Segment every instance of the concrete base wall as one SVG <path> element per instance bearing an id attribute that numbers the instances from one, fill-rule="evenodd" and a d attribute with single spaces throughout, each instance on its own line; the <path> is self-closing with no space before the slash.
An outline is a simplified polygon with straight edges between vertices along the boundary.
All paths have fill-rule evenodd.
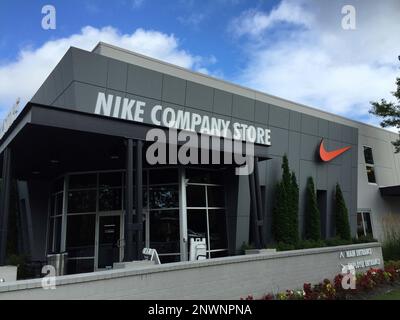
<path id="1" fill-rule="evenodd" d="M 340 273 L 343 265 L 360 261 L 375 261 L 374 268 L 383 267 L 381 244 L 375 243 L 366 244 L 301 250 L 274 253 L 245 255 L 192 262 L 186 262 L 149 266 L 144 266 L 139 269 L 122 269 L 84 274 L 57 277 L 55 289 L 44 290 L 41 285 L 42 279 L 0 284 L 0 300 L 9 299 L 184 299 L 239 299 L 251 294 L 258 298 L 266 293 L 301 288 L 305 282 L 316 283 L 321 281 L 325 278 L 332 279 L 336 274 Z M 366 267 L 357 270 L 362 271 L 370 268 Z M 358 249 L 371 249 L 362 252 Z"/>

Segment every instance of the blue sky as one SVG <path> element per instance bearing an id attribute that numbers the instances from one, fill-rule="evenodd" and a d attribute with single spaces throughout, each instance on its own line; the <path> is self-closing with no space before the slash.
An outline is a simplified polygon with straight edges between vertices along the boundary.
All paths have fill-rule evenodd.
<path id="1" fill-rule="evenodd" d="M 204 73 L 288 99 L 361 121 L 376 124 L 377 120 L 368 114 L 369 101 L 385 97 L 391 99 L 390 91 L 394 89 L 394 80 L 399 73 L 397 57 L 400 53 L 399 33 L 400 0 L 373 1 L 369 0 L 334 1 L 326 0 L 201 0 L 176 1 L 156 0 L 90 0 L 50 1 L 2 0 L 0 4 L 0 118 L 19 96 L 23 105 L 27 102 L 71 44 L 90 51 L 98 40 L 102 40 Z M 46 3 L 56 7 L 56 30 L 44 30 L 41 26 L 42 15 L 41 10 Z M 342 28 L 341 22 L 344 15 L 341 11 L 345 4 L 351 4 L 355 8 L 356 30 L 346 30 Z"/>
<path id="2" fill-rule="evenodd" d="M 218 57 L 218 65 L 214 68 L 223 71 L 229 76 L 233 74 L 240 68 L 241 56 L 240 44 L 234 42 L 227 29 L 230 20 L 246 9 L 255 7 L 269 11 L 278 1 L 213 0 L 170 1 L 166 0 L 117 0 L 113 1 L 99 0 L 65 0 L 51 1 L 1 0 L 0 40 L 0 61 L 11 60 L 15 59 L 21 49 L 28 47 L 38 47 L 49 40 L 60 38 L 79 33 L 82 27 L 89 25 L 98 28 L 106 26 L 113 26 L 122 33 L 132 33 L 138 28 L 149 30 L 155 30 L 168 34 L 173 34 L 178 38 L 182 48 L 196 55 Z M 43 30 L 40 23 L 42 18 L 41 9 L 45 4 L 51 4 L 55 6 L 57 14 L 57 30 Z"/>

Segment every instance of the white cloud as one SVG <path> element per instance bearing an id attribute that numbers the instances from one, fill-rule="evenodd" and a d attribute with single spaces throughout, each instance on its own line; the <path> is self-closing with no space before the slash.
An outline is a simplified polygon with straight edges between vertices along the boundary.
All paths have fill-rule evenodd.
<path id="1" fill-rule="evenodd" d="M 400 53 L 398 13 L 400 9 L 400 1 L 388 0 L 383 4 L 367 0 L 361 1 L 353 0 L 356 10 L 357 30 L 342 30 L 341 25 L 341 9 L 345 2 L 339 1 L 314 0 L 305 2 L 284 0 L 269 13 L 255 10 L 244 12 L 240 17 L 245 19 L 233 20 L 230 30 L 237 37 L 241 37 L 246 63 L 235 81 L 259 90 L 291 100 L 342 115 L 376 124 L 380 121 L 368 115 L 371 100 L 383 98 L 392 99 L 390 92 L 395 89 L 395 79 L 399 74 L 397 57 Z M 282 32 L 277 22 L 286 22 L 289 27 Z"/>
<path id="2" fill-rule="evenodd" d="M 292 23 L 292 24 L 308 26 L 312 23 L 312 16 L 305 11 L 303 9 L 300 4 L 290 3 L 284 1 L 278 6 L 272 9 L 269 13 L 252 9 L 246 10 L 238 17 L 233 20 L 230 27 L 232 32 L 237 36 L 249 35 L 254 36 L 258 36 L 267 29 L 270 28 L 279 23 Z"/>
<path id="3" fill-rule="evenodd" d="M 204 58 L 190 54 L 190 53 L 180 48 L 179 40 L 172 34 L 169 35 L 161 32 L 150 30 L 138 29 L 131 34 L 122 34 L 116 29 L 112 27 L 106 27 L 99 29 L 88 26 L 83 28 L 80 33 L 72 35 L 68 37 L 49 41 L 37 48 L 27 48 L 21 51 L 15 61 L 4 64 L 0 64 L 0 118 L 4 117 L 4 112 L 12 106 L 18 97 L 21 97 L 21 107 L 30 99 L 62 57 L 71 45 L 86 50 L 92 50 L 99 41 L 105 42 L 131 50 L 165 61 L 187 68 L 202 72 L 208 73 L 206 66 L 215 62 L 212 58 Z"/>

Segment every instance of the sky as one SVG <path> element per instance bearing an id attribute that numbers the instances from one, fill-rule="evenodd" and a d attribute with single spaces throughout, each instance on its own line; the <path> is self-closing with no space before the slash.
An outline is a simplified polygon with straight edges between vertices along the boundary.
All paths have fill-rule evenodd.
<path id="1" fill-rule="evenodd" d="M 280 97 L 373 125 L 378 125 L 380 120 L 369 114 L 370 102 L 383 98 L 394 100 L 390 92 L 395 90 L 395 78 L 399 76 L 400 34 L 400 0 L 263 0 L 101 0 L 50 0 L 44 1 L 0 0 L 0 119 L 4 117 L 17 98 L 21 98 L 20 106 L 24 106 L 30 99 L 70 46 L 92 50 L 98 41 L 103 41 L 215 77 Z M 56 29 L 42 29 L 42 7 L 51 4 L 56 10 Z M 343 10 L 345 5 L 351 5 L 354 11 Z"/>

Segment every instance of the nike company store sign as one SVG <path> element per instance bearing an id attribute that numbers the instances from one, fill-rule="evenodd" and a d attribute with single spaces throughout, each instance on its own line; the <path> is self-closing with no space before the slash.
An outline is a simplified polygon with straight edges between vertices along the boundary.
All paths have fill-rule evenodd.
<path id="1" fill-rule="evenodd" d="M 268 128 L 259 127 L 240 122 L 236 122 L 212 116 L 203 115 L 193 112 L 181 110 L 158 104 L 149 104 L 143 101 L 126 98 L 117 95 L 107 94 L 99 92 L 97 98 L 94 113 L 100 115 L 138 122 L 144 123 L 146 118 L 146 123 L 180 130 L 184 130 L 225 138 L 231 138 L 257 144 L 267 145 L 271 145 L 271 132 Z"/>

